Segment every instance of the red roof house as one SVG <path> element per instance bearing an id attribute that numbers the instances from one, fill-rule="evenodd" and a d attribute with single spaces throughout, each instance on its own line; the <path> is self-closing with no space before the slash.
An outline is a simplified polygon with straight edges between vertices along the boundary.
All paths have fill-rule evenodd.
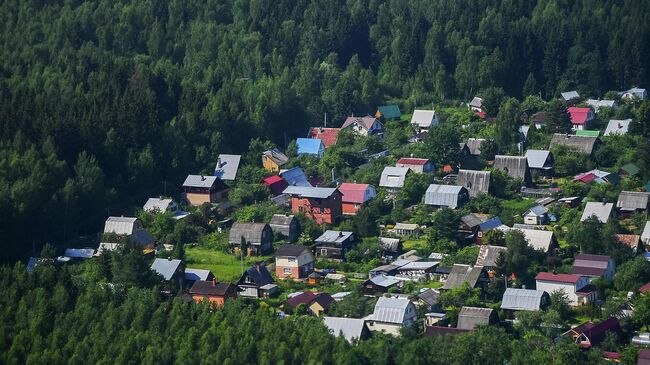
<path id="1" fill-rule="evenodd" d="M 434 172 L 435 168 L 434 164 L 430 160 L 422 158 L 404 157 L 398 160 L 395 167 L 407 167 L 417 173 L 423 173 Z"/>
<path id="2" fill-rule="evenodd" d="M 568 112 L 570 115 L 571 121 L 573 125 L 573 129 L 578 130 L 583 130 L 590 129 L 591 123 L 595 117 L 595 115 L 592 109 L 587 107 L 569 107 Z"/>
<path id="3" fill-rule="evenodd" d="M 607 332 L 619 333 L 621 329 L 618 320 L 614 318 L 610 318 L 600 323 L 596 324 L 590 322 L 586 322 L 564 333 L 562 336 L 570 337 L 582 348 L 587 349 L 599 345 L 605 338 Z"/>
<path id="4" fill-rule="evenodd" d="M 577 305 L 590 303 L 596 300 L 597 291 L 591 284 L 588 276 L 573 274 L 558 274 L 550 272 L 539 272 L 536 277 L 536 289 L 552 293 L 553 291 L 560 290 L 564 291 L 568 297 L 570 305 L 577 306 Z"/>
<path id="5" fill-rule="evenodd" d="M 288 182 L 279 176 L 275 175 L 263 179 L 264 186 L 267 186 L 273 195 L 278 195 L 282 193 L 288 186 Z"/>
<path id="6" fill-rule="evenodd" d="M 300 304 L 304 304 L 314 315 L 319 316 L 323 312 L 327 311 L 334 300 L 331 295 L 326 293 L 312 292 L 304 292 L 300 294 L 290 298 L 285 303 L 293 308 L 297 308 Z"/>
<path id="7" fill-rule="evenodd" d="M 639 292 L 642 293 L 650 293 L 650 281 L 639 288 Z"/>
<path id="8" fill-rule="evenodd" d="M 369 184 L 344 183 L 339 186 L 339 191 L 343 194 L 342 199 L 342 209 L 344 215 L 355 215 L 360 208 L 362 204 L 372 199 L 376 196 L 375 188 Z"/>
<path id="9" fill-rule="evenodd" d="M 337 139 L 340 128 L 331 128 L 315 127 L 311 127 L 309 133 L 309 138 L 321 139 L 323 144 L 326 148 L 332 145 L 336 144 Z"/>

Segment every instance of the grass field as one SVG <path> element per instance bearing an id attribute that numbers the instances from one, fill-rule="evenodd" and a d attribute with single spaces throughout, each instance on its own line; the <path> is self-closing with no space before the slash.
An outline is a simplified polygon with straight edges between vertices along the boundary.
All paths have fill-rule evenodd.
<path id="1" fill-rule="evenodd" d="M 426 239 L 408 239 L 410 240 L 405 240 L 403 243 L 403 247 L 404 251 L 416 250 L 423 249 L 421 250 L 426 250 L 427 248 L 427 244 Z"/>
<path id="2" fill-rule="evenodd" d="M 234 255 L 230 255 L 226 253 L 212 249 L 201 247 L 187 247 L 185 253 L 187 267 L 202 269 L 207 269 L 211 271 L 219 281 L 233 281 L 239 279 L 242 273 L 241 269 L 240 258 Z M 244 257 L 243 268 L 245 269 L 255 262 L 265 260 L 269 258 L 267 255 L 262 257 Z"/>
<path id="3" fill-rule="evenodd" d="M 536 202 L 532 199 L 522 198 L 524 199 L 516 199 L 503 201 L 502 204 L 503 208 L 511 211 L 517 214 L 521 214 L 525 213 L 528 208 L 532 207 Z"/>

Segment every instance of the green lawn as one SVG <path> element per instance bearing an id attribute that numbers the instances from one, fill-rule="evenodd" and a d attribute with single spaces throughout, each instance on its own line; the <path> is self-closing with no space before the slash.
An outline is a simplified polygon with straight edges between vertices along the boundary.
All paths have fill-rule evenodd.
<path id="1" fill-rule="evenodd" d="M 403 247 L 404 251 L 417 250 L 421 250 L 419 249 L 426 250 L 427 248 L 427 244 L 426 239 L 408 239 L 410 240 L 405 240 L 403 243 Z"/>
<path id="2" fill-rule="evenodd" d="M 517 213 L 521 214 L 525 213 L 527 209 L 535 205 L 535 201 L 532 199 L 523 198 L 521 199 L 515 199 L 503 201 L 502 204 L 503 208 Z"/>
<path id="3" fill-rule="evenodd" d="M 185 251 L 186 263 L 187 267 L 202 269 L 209 269 L 219 281 L 233 281 L 239 279 L 242 273 L 241 269 L 240 258 L 237 256 L 228 254 L 217 250 L 201 247 L 188 247 Z M 269 256 L 261 257 L 244 257 L 243 268 L 245 269 L 255 262 L 266 260 Z"/>

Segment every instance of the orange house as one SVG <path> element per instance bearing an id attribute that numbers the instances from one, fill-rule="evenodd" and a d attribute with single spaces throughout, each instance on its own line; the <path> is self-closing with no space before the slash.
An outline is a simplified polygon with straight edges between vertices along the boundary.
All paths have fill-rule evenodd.
<path id="1" fill-rule="evenodd" d="M 221 282 L 217 283 L 215 278 L 211 281 L 196 281 L 189 292 L 195 302 L 201 302 L 206 299 L 212 304 L 218 307 L 224 306 L 226 300 L 230 298 L 235 298 L 237 295 L 237 288 L 233 284 Z"/>
<path id="2" fill-rule="evenodd" d="M 375 189 L 372 185 L 366 184 L 344 183 L 339 186 L 339 191 L 343 194 L 342 199 L 342 211 L 344 215 L 356 215 L 362 204 L 372 199 L 377 195 Z"/>
<path id="3" fill-rule="evenodd" d="M 291 197 L 291 208 L 293 213 L 304 213 L 306 217 L 313 220 L 319 224 L 328 223 L 330 224 L 338 222 L 342 217 L 342 194 L 337 188 L 325 188 L 294 186 L 290 186 L 283 192 Z"/>

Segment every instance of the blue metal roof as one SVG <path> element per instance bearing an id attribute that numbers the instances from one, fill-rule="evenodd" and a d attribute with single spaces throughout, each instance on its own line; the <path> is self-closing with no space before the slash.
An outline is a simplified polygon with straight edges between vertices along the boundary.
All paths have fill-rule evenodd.
<path id="1" fill-rule="evenodd" d="M 324 147 L 321 140 L 316 138 L 298 138 L 297 140 L 298 154 L 305 154 L 320 155 Z"/>
<path id="2" fill-rule="evenodd" d="M 500 219 L 499 217 L 494 217 L 478 225 L 482 231 L 485 231 L 496 228 L 502 225 L 503 224 Z"/>

